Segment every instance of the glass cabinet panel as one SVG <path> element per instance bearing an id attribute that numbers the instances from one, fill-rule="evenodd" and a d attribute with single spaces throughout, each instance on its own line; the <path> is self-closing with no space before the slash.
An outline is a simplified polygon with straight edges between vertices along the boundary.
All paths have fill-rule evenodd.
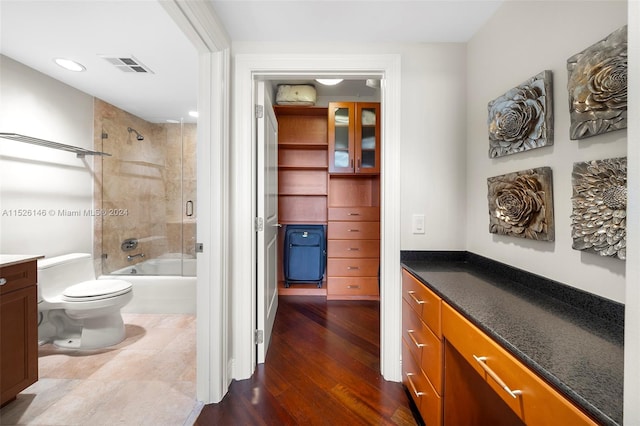
<path id="1" fill-rule="evenodd" d="M 359 167 L 361 169 L 367 169 L 376 168 L 377 164 L 376 165 L 377 157 L 376 159 L 377 142 L 376 123 L 377 119 L 376 108 L 361 108 L 361 133 L 357 139 L 361 145 L 359 146 L 361 155 Z"/>
<path id="2" fill-rule="evenodd" d="M 333 155 L 334 155 L 334 164 L 336 168 L 346 168 L 350 167 L 349 142 L 349 108 L 336 108 L 334 120 L 335 128 L 335 143 Z"/>

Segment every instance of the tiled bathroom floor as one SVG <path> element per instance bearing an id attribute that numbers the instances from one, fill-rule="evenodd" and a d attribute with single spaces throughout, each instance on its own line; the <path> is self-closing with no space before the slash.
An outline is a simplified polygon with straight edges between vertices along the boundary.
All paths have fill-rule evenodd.
<path id="1" fill-rule="evenodd" d="M 0 410 L 0 425 L 161 425 L 165 426 L 192 424 L 199 412 L 199 405 L 195 398 L 196 383 L 195 315 L 155 314 L 123 314 L 126 330 L 126 339 L 118 345 L 106 349 L 86 352 L 63 350 L 47 345 L 39 347 L 39 381 L 19 394 L 17 399 Z"/>

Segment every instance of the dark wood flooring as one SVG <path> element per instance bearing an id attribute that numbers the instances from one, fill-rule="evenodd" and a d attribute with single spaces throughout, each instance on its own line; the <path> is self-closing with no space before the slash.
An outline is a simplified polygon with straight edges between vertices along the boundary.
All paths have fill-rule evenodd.
<path id="1" fill-rule="evenodd" d="M 303 296 L 281 296 L 270 347 L 264 364 L 259 365 L 253 376 L 247 380 L 232 382 L 228 393 L 220 403 L 206 405 L 194 425 L 416 425 L 404 388 L 398 383 L 385 381 L 380 374 L 380 350 L 379 301 L 326 301 L 323 297 Z"/>

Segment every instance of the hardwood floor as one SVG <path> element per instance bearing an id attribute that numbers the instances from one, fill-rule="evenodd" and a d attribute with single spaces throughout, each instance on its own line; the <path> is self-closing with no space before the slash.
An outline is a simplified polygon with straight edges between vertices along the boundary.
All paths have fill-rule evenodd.
<path id="1" fill-rule="evenodd" d="M 416 425 L 406 394 L 401 384 L 385 381 L 380 374 L 380 352 L 379 301 L 326 301 L 323 297 L 301 296 L 281 296 L 270 347 L 264 364 L 259 365 L 251 379 L 233 382 L 228 393 L 220 403 L 206 405 L 194 425 Z"/>

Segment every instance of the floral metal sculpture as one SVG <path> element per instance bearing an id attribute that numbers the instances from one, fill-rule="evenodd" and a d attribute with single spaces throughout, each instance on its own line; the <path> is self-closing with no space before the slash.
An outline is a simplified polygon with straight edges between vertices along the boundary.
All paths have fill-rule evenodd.
<path id="1" fill-rule="evenodd" d="M 552 181 L 552 170 L 548 167 L 541 167 L 488 178 L 488 195 L 490 219 L 490 232 L 500 234 L 538 240 L 554 241 L 554 235 Z"/>
<path id="2" fill-rule="evenodd" d="M 626 157 L 603 160 L 575 163 L 572 172 L 573 188 L 572 205 L 573 203 L 572 226 L 573 249 L 593 252 L 603 256 L 609 256 L 621 259 L 626 259 L 626 216 L 627 194 L 626 174 L 627 164 Z"/>
<path id="3" fill-rule="evenodd" d="M 546 70 L 524 82 L 488 104 L 489 150 L 489 157 L 493 158 L 553 144 L 552 82 L 552 75 L 551 71 Z"/>
<path id="4" fill-rule="evenodd" d="M 625 25 L 602 40 L 568 59 L 567 66 L 569 74 L 568 85 L 570 108 L 570 139 L 575 140 L 621 129 L 627 128 L 627 26 Z"/>

